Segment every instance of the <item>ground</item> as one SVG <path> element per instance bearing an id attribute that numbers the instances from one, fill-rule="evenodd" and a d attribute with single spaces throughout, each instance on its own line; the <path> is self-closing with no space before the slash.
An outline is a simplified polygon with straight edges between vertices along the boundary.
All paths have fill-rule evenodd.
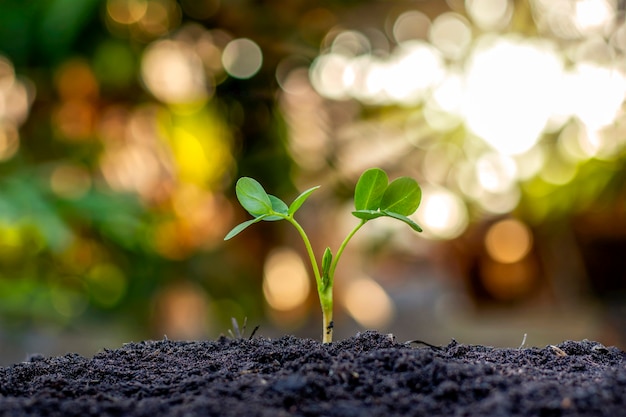
<path id="1" fill-rule="evenodd" d="M 32 356 L 25 362 L 0 369 L 0 416 L 273 416 L 595 416 L 626 416 L 626 352 L 589 341 L 566 341 L 554 347 L 507 349 L 465 345 L 454 342 L 442 347 L 397 342 L 392 336 L 373 332 L 366 332 L 325 346 L 317 341 L 293 337 L 240 339 L 221 338 L 215 341 L 149 341 L 127 344 L 118 349 L 104 351 L 88 358 L 73 354 L 57 357 Z"/>

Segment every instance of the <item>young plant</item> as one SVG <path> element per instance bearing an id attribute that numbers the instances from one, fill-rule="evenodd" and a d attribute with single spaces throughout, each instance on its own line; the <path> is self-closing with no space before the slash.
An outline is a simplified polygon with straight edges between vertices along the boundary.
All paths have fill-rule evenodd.
<path id="1" fill-rule="evenodd" d="M 332 342 L 333 326 L 333 291 L 334 275 L 338 262 L 348 243 L 358 230 L 369 221 L 381 217 L 389 217 L 402 221 L 418 232 L 423 231 L 414 221 L 407 217 L 416 211 L 421 201 L 421 189 L 414 179 L 407 177 L 400 177 L 389 183 L 387 174 L 380 168 L 372 168 L 365 171 L 358 180 L 354 194 L 355 211 L 351 213 L 360 221 L 343 241 L 334 255 L 328 246 L 324 252 L 320 270 L 308 236 L 294 217 L 295 213 L 319 186 L 313 187 L 300 194 L 289 206 L 277 197 L 266 193 L 263 187 L 254 179 L 247 177 L 240 178 L 236 185 L 236 195 L 241 205 L 253 218 L 236 226 L 226 236 L 223 240 L 229 240 L 251 225 L 261 221 L 269 221 L 286 220 L 297 229 L 305 245 L 315 278 L 323 317 L 323 343 Z"/>

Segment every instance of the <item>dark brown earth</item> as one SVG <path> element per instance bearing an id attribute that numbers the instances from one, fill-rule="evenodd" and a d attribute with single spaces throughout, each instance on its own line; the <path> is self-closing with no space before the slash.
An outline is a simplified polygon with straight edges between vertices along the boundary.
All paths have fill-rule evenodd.
<path id="1" fill-rule="evenodd" d="M 260 337 L 249 340 L 220 338 L 216 341 L 150 341 L 126 344 L 120 349 L 106 350 L 89 359 L 75 354 L 48 358 L 33 356 L 26 362 L 0 369 L 0 416 L 342 416 L 626 416 L 626 353 L 616 348 L 608 348 L 591 341 L 569 342 L 543 348 L 506 349 L 464 345 L 453 342 L 444 347 L 419 347 L 394 341 L 391 336 L 367 332 L 346 340 L 324 345 L 317 341 L 288 337 L 272 340 Z"/>

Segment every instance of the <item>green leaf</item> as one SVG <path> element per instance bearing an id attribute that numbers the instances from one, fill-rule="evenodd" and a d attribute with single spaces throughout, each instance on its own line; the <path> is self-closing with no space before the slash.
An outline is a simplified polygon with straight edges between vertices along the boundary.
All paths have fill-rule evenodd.
<path id="1" fill-rule="evenodd" d="M 323 255 L 322 262 L 322 282 L 324 286 L 330 285 L 331 281 L 330 270 L 332 263 L 332 253 L 329 247 L 327 247 Z"/>
<path id="2" fill-rule="evenodd" d="M 371 168 L 364 172 L 359 179 L 355 188 L 354 204 L 356 210 L 375 210 L 379 208 L 386 188 L 388 183 L 388 176 L 382 169 L 376 168 Z"/>
<path id="3" fill-rule="evenodd" d="M 300 194 L 291 204 L 288 209 L 288 215 L 292 216 L 302 205 L 314 191 L 321 187 L 320 186 L 316 186 L 311 188 L 310 188 Z"/>
<path id="4" fill-rule="evenodd" d="M 236 226 L 226 235 L 224 239 L 225 241 L 230 239 L 234 237 L 248 227 L 253 224 L 267 219 L 268 215 L 262 215 L 260 216 L 242 223 Z"/>
<path id="5" fill-rule="evenodd" d="M 282 214 L 287 215 L 288 213 L 288 208 L 285 202 L 273 195 L 268 195 L 270 199 L 273 211 Z"/>
<path id="6" fill-rule="evenodd" d="M 408 177 L 400 177 L 391 182 L 387 187 L 382 197 L 379 209 L 407 216 L 414 213 L 417 209 L 421 201 L 421 189 L 417 182 L 413 179 Z"/>
<path id="7" fill-rule="evenodd" d="M 332 261 L 332 253 L 329 247 L 327 247 L 323 255 L 322 262 L 322 268 L 324 275 L 328 275 Z"/>
<path id="8" fill-rule="evenodd" d="M 236 188 L 236 195 L 242 207 L 255 217 L 271 213 L 272 209 L 272 203 L 268 195 L 263 188 L 260 183 L 253 179 L 248 177 L 242 177 L 237 181 Z"/>
<path id="9" fill-rule="evenodd" d="M 376 218 L 385 216 L 386 215 L 382 212 L 377 210 L 356 210 L 358 211 L 353 211 L 352 214 L 356 217 L 363 220 L 371 220 Z"/>
<path id="10" fill-rule="evenodd" d="M 394 218 L 399 220 L 402 221 L 407 224 L 414 230 L 418 232 L 423 232 L 422 228 L 411 219 L 398 213 L 386 211 L 381 212 L 385 215 L 385 216 Z"/>
<path id="11" fill-rule="evenodd" d="M 280 215 L 270 215 L 266 216 L 263 220 L 268 221 L 277 221 L 285 219 L 287 215 L 287 207 L 285 203 L 277 197 L 270 194 L 268 194 L 272 205 L 272 210 L 277 213 L 280 213 Z"/>

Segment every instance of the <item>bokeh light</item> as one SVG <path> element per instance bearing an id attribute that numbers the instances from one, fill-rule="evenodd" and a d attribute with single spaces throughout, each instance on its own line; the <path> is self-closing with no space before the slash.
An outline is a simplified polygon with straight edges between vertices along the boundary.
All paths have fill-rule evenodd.
<path id="1" fill-rule="evenodd" d="M 513 14 L 513 5 L 511 0 L 465 0 L 465 6 L 467 11 L 473 22 L 480 28 L 484 30 L 492 30 L 501 29 L 509 23 Z"/>
<path id="2" fill-rule="evenodd" d="M 144 17 L 148 8 L 148 0 L 109 0 L 107 3 L 107 11 L 109 16 L 115 21 L 119 23 L 128 25 L 137 22 Z"/>
<path id="3" fill-rule="evenodd" d="M 394 39 L 398 44 L 409 40 L 426 39 L 431 22 L 429 18 L 423 13 L 414 9 L 413 11 L 408 11 L 403 13 L 395 19 L 392 30 Z"/>
<path id="4" fill-rule="evenodd" d="M 0 55 L 0 162 L 8 160 L 15 156 L 20 147 L 20 137 L 19 128 L 28 118 L 31 106 L 35 98 L 35 94 L 36 90 L 34 85 L 28 78 L 16 76 L 14 67 L 12 62 L 4 56 Z"/>
<path id="5" fill-rule="evenodd" d="M 508 156 L 493 152 L 489 152 L 482 155 L 478 160 L 476 164 L 477 176 L 478 182 L 482 188 L 488 192 L 496 193 L 503 192 L 514 186 L 517 176 L 517 167 L 514 160 Z"/>
<path id="6" fill-rule="evenodd" d="M 485 237 L 485 247 L 490 257 L 499 262 L 504 263 L 514 263 L 520 261 L 530 252 L 533 242 L 532 235 L 528 227 L 518 220 L 514 219 L 506 219 L 493 224 L 489 229 Z"/>
<path id="7" fill-rule="evenodd" d="M 364 328 L 370 328 L 383 329 L 393 320 L 395 313 L 395 308 L 391 299 L 382 287 L 375 281 L 366 275 L 349 281 L 343 295 L 343 304 L 348 313 Z"/>
<path id="8" fill-rule="evenodd" d="M 163 287 L 154 299 L 153 307 L 154 325 L 157 332 L 173 339 L 197 339 L 203 337 L 209 329 L 209 317 L 212 313 L 209 298 L 198 284 L 184 282 L 173 283 Z"/>
<path id="9" fill-rule="evenodd" d="M 56 167 L 55 167 L 50 176 L 50 186 L 53 191 L 60 196 L 67 198 L 76 199 L 85 195 L 90 189 L 92 182 L 90 174 L 85 167 L 78 165 L 62 164 Z"/>
<path id="10" fill-rule="evenodd" d="M 287 311 L 292 310 L 299 306 L 308 298 L 310 291 L 310 279 L 301 257 L 294 250 L 287 248 L 278 248 L 269 254 L 264 266 L 263 285 L 263 291 L 266 300 L 270 307 L 276 310 L 283 311 Z"/>
<path id="11" fill-rule="evenodd" d="M 203 69 L 202 62 L 195 52 L 184 43 L 167 40 L 152 44 L 146 51 L 142 61 L 142 77 L 148 89 L 157 98 L 166 103 L 179 104 L 204 102 L 212 93 L 212 86 L 208 85 Z"/>
<path id="12" fill-rule="evenodd" d="M 228 43 L 224 49 L 222 57 L 222 62 L 226 72 L 233 77 L 241 79 L 246 79 L 255 75 L 261 68 L 263 61 L 263 55 L 260 47 L 252 40 L 245 38 L 235 39 Z"/>
<path id="13" fill-rule="evenodd" d="M 456 194 L 444 188 L 424 185 L 422 188 L 423 194 L 421 206 L 414 216 L 417 223 L 421 225 L 424 230 L 424 236 L 437 239 L 451 239 L 461 235 L 469 223 L 469 218 L 465 204 Z"/>
<path id="14" fill-rule="evenodd" d="M 460 15 L 455 13 L 445 13 L 438 16 L 433 22 L 429 32 L 429 39 L 432 44 L 439 49 L 446 58 L 453 60 L 458 60 L 466 53 L 472 39 L 472 35 L 470 25 L 468 21 Z"/>
<path id="15" fill-rule="evenodd" d="M 603 28 L 607 24 L 609 24 L 613 17 L 615 12 L 615 1 L 599 0 L 577 0 L 574 7 L 575 11 L 574 18 L 581 33 L 586 33 Z"/>
<path id="16" fill-rule="evenodd" d="M 182 18 L 182 12 L 179 4 L 172 0 L 107 0 L 106 9 L 106 23 L 110 31 L 119 36 L 126 36 L 144 42 L 150 41 L 168 33 L 180 25 Z"/>

